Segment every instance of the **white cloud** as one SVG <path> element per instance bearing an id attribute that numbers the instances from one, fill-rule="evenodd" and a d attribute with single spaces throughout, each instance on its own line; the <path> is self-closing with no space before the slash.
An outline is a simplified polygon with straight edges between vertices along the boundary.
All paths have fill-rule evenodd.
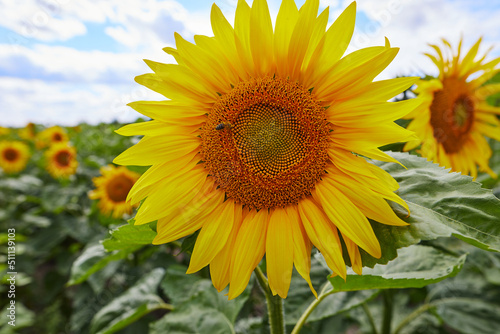
<path id="1" fill-rule="evenodd" d="M 479 52 L 483 52 L 493 43 L 498 43 L 497 49 L 492 55 L 500 56 L 500 34 L 498 18 L 500 14 L 500 6 L 488 8 L 476 7 L 480 3 L 472 3 L 468 1 L 414 0 L 384 0 L 378 1 L 358 0 L 358 10 L 363 12 L 373 20 L 353 37 L 353 47 L 358 48 L 384 44 L 384 36 L 388 37 L 393 46 L 400 47 L 400 51 L 394 62 L 390 65 L 389 70 L 385 72 L 384 77 L 392 77 L 396 75 L 411 75 L 427 73 L 436 74 L 435 66 L 421 53 L 430 51 L 427 43 L 439 43 L 441 38 L 447 38 L 453 45 L 457 45 L 462 33 L 464 37 L 464 49 L 468 49 L 480 36 L 485 36 L 485 43 Z M 343 1 L 347 4 L 351 1 Z"/>
<path id="2" fill-rule="evenodd" d="M 144 72 L 148 69 L 142 60 L 145 55 L 141 53 L 117 53 L 98 51 L 80 51 L 72 48 L 59 46 L 36 45 L 32 48 L 19 46 L 14 48 L 10 45 L 0 44 L 0 71 L 5 75 L 14 77 L 35 78 L 50 81 L 84 82 L 89 83 L 121 83 L 132 82 L 134 76 Z M 159 50 L 149 56 L 158 57 L 161 62 L 172 62 L 172 57 Z"/>
<path id="3" fill-rule="evenodd" d="M 92 84 L 83 86 L 75 84 L 47 82 L 39 80 L 30 80 L 14 78 L 0 78 L 0 108 L 2 115 L 1 125 L 22 126 L 29 122 L 44 124 L 76 125 L 81 122 L 96 124 L 100 122 L 109 122 L 116 120 L 123 122 L 131 122 L 141 115 L 125 105 L 129 102 L 144 99 L 148 100 L 161 99 L 158 95 L 136 84 L 119 85 Z"/>
<path id="4" fill-rule="evenodd" d="M 21 126 L 28 121 L 69 124 L 84 120 L 90 122 L 107 121 L 117 118 L 131 120 L 139 115 L 124 105 L 132 100 L 162 98 L 133 82 L 133 77 L 150 71 L 142 61 L 143 58 L 164 62 L 173 62 L 172 58 L 161 51 L 164 46 L 173 46 L 173 33 L 177 32 L 190 41 L 194 34 L 212 35 L 210 21 L 209 6 L 202 6 L 195 12 L 186 10 L 181 1 L 166 0 L 162 1 L 111 0 L 98 2 L 70 0 L 25 0 L 22 7 L 13 1 L 0 0 L 0 10 L 4 15 L 0 24 L 22 35 L 27 23 L 38 28 L 26 37 L 41 41 L 37 44 L 24 43 L 0 46 L 0 108 L 4 122 Z M 485 47 L 500 41 L 500 27 L 497 19 L 500 15 L 500 7 L 483 0 L 470 1 L 466 0 L 449 1 L 437 0 L 357 0 L 359 17 L 363 12 L 371 21 L 359 20 L 356 33 L 351 44 L 350 51 L 364 47 L 384 44 L 384 36 L 388 37 L 392 45 L 401 48 L 398 56 L 380 78 L 385 78 L 403 74 L 418 74 L 435 71 L 434 65 L 421 54 L 428 51 L 427 42 L 437 43 L 441 37 L 448 38 L 455 46 L 462 31 L 465 37 L 464 47 L 469 47 L 482 34 L 486 39 Z M 90 22 L 101 24 L 103 31 L 123 47 L 120 52 L 84 51 L 68 47 L 43 45 L 44 41 L 64 41 L 87 32 L 85 24 Z M 321 7 L 330 6 L 330 23 L 353 1 L 348 0 L 321 0 Z M 233 23 L 236 0 L 215 0 L 231 24 Z M 271 18 L 275 19 L 281 0 L 269 0 Z M 500 43 L 494 55 L 500 56 Z"/>

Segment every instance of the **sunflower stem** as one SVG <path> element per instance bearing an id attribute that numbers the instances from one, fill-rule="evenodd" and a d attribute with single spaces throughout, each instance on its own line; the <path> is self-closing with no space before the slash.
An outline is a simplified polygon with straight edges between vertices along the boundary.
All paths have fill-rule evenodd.
<path id="1" fill-rule="evenodd" d="M 463 298 L 456 297 L 452 298 L 448 298 L 439 300 L 422 305 L 405 318 L 396 328 L 394 331 L 394 334 L 399 334 L 404 327 L 406 326 L 416 318 L 422 314 L 435 307 L 449 303 L 455 303 L 460 302 L 464 303 L 473 302 L 473 300 L 469 298 Z"/>
<path id="2" fill-rule="evenodd" d="M 254 271 L 260 286 L 264 292 L 266 299 L 268 312 L 270 331 L 271 334 L 285 334 L 284 313 L 284 303 L 282 298 L 277 295 L 273 296 L 268 283 L 267 279 L 258 266 Z"/>
<path id="3" fill-rule="evenodd" d="M 292 334 L 298 334 L 302 328 L 306 321 L 309 316 L 312 312 L 320 303 L 322 301 L 328 296 L 336 292 L 332 289 L 328 291 L 328 287 L 332 287 L 331 286 L 328 282 L 323 288 L 319 295 L 317 299 L 313 301 L 302 315 L 294 327 L 291 333 Z"/>
<path id="4" fill-rule="evenodd" d="M 369 321 L 372 331 L 373 334 L 378 334 L 377 326 L 376 325 L 372 314 L 366 302 L 362 304 L 362 307 Z"/>
<path id="5" fill-rule="evenodd" d="M 383 298 L 384 307 L 383 318 L 381 333 L 384 334 L 390 334 L 391 332 L 391 327 L 393 311 L 393 292 L 389 290 L 383 290 L 382 294 Z"/>

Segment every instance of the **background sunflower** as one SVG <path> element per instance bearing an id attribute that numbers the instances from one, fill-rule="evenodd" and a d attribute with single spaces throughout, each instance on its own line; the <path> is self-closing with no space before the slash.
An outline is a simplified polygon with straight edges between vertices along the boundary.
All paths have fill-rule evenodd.
<path id="1" fill-rule="evenodd" d="M 500 141 L 500 122 L 496 115 L 500 115 L 500 107 L 491 106 L 487 101 L 487 97 L 500 92 L 500 83 L 491 84 L 487 83 L 499 70 L 500 57 L 486 62 L 486 55 L 477 55 L 481 40 L 480 38 L 467 53 L 462 55 L 462 39 L 455 53 L 448 40 L 443 39 L 444 48 L 440 48 L 436 45 L 431 45 L 436 54 L 426 54 L 438 68 L 440 73 L 438 77 L 419 81 L 415 90 L 419 99 L 424 101 L 423 105 L 405 117 L 414 120 L 409 124 L 408 129 L 416 132 L 420 139 L 406 143 L 404 150 L 408 151 L 421 146 L 418 152 L 423 156 L 453 170 L 477 177 L 477 166 L 484 172 L 496 177 L 495 172 L 487 165 L 492 153 L 485 136 Z"/>
<path id="2" fill-rule="evenodd" d="M 22 171 L 26 166 L 31 154 L 28 146 L 22 142 L 18 141 L 0 141 L 0 166 L 5 173 L 16 173 Z"/>
<path id="3" fill-rule="evenodd" d="M 76 157 L 76 149 L 67 142 L 62 142 L 60 143 L 56 143 L 50 146 L 50 148 L 45 152 L 46 166 L 47 171 L 55 178 L 67 178 L 71 175 L 75 174 L 78 164 Z"/>
<path id="4" fill-rule="evenodd" d="M 140 174 L 131 171 L 124 167 L 116 167 L 112 165 L 108 165 L 100 168 L 101 176 L 93 178 L 93 182 L 96 188 L 88 194 L 90 198 L 95 200 L 99 200 L 98 206 L 102 213 L 107 214 L 111 214 L 115 218 L 119 218 L 125 214 L 131 214 L 133 207 L 126 201 L 129 191 L 140 176 Z"/>
<path id="5" fill-rule="evenodd" d="M 41 148 L 45 148 L 57 143 L 63 143 L 69 140 L 66 130 L 65 130 L 59 126 L 52 126 L 42 131 L 37 135 L 36 140 L 36 147 L 40 149 Z"/>

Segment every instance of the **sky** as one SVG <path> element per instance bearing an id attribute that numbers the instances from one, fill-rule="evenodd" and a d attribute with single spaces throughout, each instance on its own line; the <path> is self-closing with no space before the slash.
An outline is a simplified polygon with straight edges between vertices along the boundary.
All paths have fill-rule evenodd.
<path id="1" fill-rule="evenodd" d="M 209 19 L 213 0 L 109 0 L 103 1 L 81 0 L 0 0 L 0 11 L 2 15 L 0 22 L 0 126 L 21 127 L 30 122 L 48 125 L 74 125 L 84 122 L 92 124 L 117 120 L 121 122 L 132 122 L 141 115 L 125 105 L 130 102 L 140 100 L 160 100 L 165 98 L 133 82 L 136 75 L 151 72 L 142 59 L 148 59 L 171 64 L 174 59 L 161 50 L 168 45 L 174 47 L 174 31 L 191 41 L 196 34 L 213 36 Z M 399 54 L 378 79 L 390 78 L 400 75 L 412 75 L 437 74 L 433 64 L 422 53 L 431 51 L 427 43 L 437 43 L 444 36 L 456 47 L 461 35 L 464 39 L 464 47 L 468 48 L 482 35 L 484 42 L 479 52 L 484 52 L 490 47 L 494 47 L 488 58 L 500 57 L 500 0 L 357 0 L 356 30 L 347 53 L 369 46 L 383 45 L 386 36 L 393 46 L 400 48 Z M 320 11 L 329 6 L 330 25 L 352 0 L 320 0 Z M 229 21 L 233 22 L 237 0 L 214 0 Z M 281 1 L 268 0 L 271 16 L 276 17 Z M 305 0 L 295 0 L 299 7 Z"/>

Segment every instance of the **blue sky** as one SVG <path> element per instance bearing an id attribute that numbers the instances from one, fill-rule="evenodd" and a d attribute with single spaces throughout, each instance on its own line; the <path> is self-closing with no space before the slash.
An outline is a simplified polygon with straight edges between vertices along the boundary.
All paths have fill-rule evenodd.
<path id="1" fill-rule="evenodd" d="M 211 35 L 209 15 L 213 1 L 161 0 L 109 0 L 105 1 L 77 0 L 26 0 L 22 2 L 0 0 L 0 11 L 3 15 L 0 24 L 0 126 L 23 126 L 29 122 L 47 124 L 75 125 L 81 122 L 95 123 L 117 120 L 125 122 L 132 121 L 139 115 L 125 105 L 131 101 L 143 99 L 161 99 L 161 97 L 134 83 L 133 77 L 149 71 L 141 59 L 145 58 L 163 62 L 174 62 L 161 49 L 166 46 L 173 46 L 173 33 L 178 32 L 190 41 L 195 34 Z M 463 33 L 465 46 L 470 46 L 482 35 L 485 41 L 482 51 L 493 45 L 490 57 L 500 57 L 500 1 L 482 0 L 358 0 L 356 31 L 348 51 L 384 43 L 384 36 L 388 37 L 392 45 L 402 48 L 397 58 L 383 74 L 384 78 L 400 75 L 418 75 L 435 71 L 431 63 L 421 53 L 428 51 L 427 43 L 436 43 L 442 37 L 448 38 L 455 46 Z M 320 0 L 321 9 L 330 6 L 330 24 L 351 1 L 343 0 Z M 236 0 L 215 0 L 230 22 L 234 19 Z M 280 5 L 279 0 L 268 0 L 271 13 L 275 17 Z M 296 0 L 299 7 L 305 1 Z"/>

